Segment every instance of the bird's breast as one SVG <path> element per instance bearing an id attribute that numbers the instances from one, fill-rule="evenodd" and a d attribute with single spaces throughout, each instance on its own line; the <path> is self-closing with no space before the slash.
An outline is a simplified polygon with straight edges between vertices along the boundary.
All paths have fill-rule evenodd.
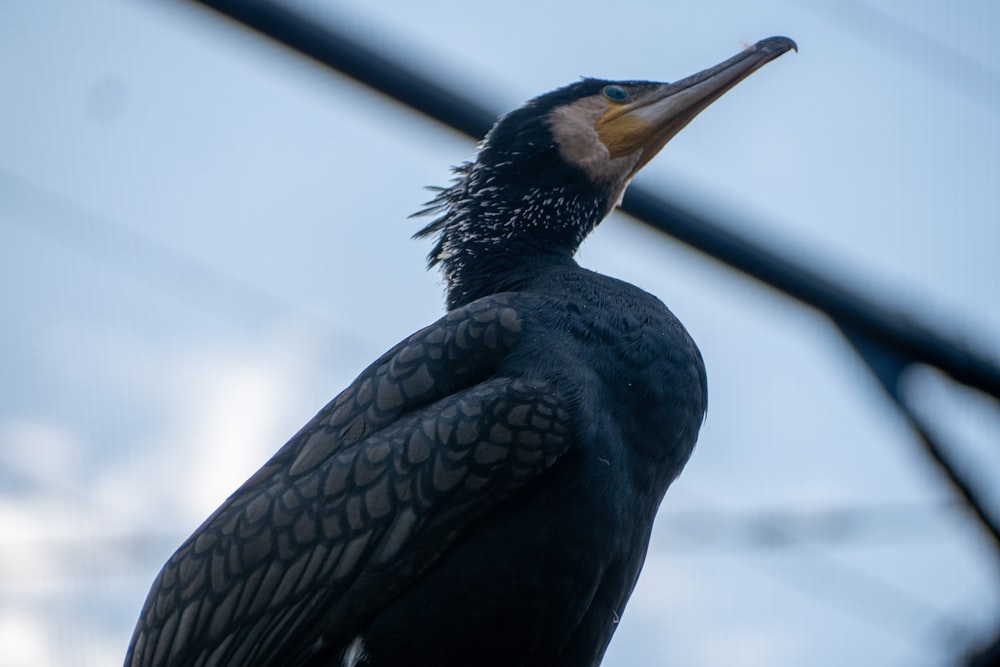
<path id="1" fill-rule="evenodd" d="M 511 361 L 516 366 L 529 367 L 565 392 L 583 448 L 604 460 L 613 460 L 657 478 L 650 482 L 664 487 L 675 478 L 690 455 L 707 407 L 705 368 L 698 348 L 677 318 L 655 297 L 627 283 L 581 270 L 579 274 L 563 279 L 561 286 L 539 296 L 525 294 L 525 334 Z"/>

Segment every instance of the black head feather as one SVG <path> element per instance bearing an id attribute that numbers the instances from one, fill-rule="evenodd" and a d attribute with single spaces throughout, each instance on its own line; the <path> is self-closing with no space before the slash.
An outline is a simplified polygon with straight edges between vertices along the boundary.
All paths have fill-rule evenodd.
<path id="1" fill-rule="evenodd" d="M 437 218 L 415 234 L 415 239 L 437 235 L 437 240 L 428 257 L 429 266 L 440 265 L 447 283 L 449 306 L 458 305 L 469 290 L 460 283 L 468 278 L 472 267 L 479 273 L 499 273 L 501 263 L 533 257 L 542 256 L 570 259 L 583 239 L 611 208 L 611 189 L 594 184 L 582 170 L 562 157 L 550 126 L 551 113 L 557 108 L 598 93 L 611 82 L 587 78 L 537 97 L 500 118 L 481 143 L 475 159 L 454 167 L 455 179 L 450 187 L 437 189 L 437 194 L 417 215 L 438 214 Z"/>

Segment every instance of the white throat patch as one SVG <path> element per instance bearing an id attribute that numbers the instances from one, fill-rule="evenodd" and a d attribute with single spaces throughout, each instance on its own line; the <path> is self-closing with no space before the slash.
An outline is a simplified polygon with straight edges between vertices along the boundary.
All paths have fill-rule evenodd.
<path id="1" fill-rule="evenodd" d="M 620 202 L 632 171 L 641 158 L 642 150 L 638 149 L 631 154 L 612 159 L 608 149 L 601 140 L 596 130 L 596 124 L 607 109 L 607 102 L 600 96 L 594 95 L 554 109 L 548 119 L 550 129 L 563 159 L 583 170 L 595 185 L 610 186 L 612 190 L 610 200 L 613 206 Z"/>

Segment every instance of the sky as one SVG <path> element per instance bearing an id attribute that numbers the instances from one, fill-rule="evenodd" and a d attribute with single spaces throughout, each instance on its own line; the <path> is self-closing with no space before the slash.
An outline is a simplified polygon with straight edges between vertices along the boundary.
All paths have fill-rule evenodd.
<path id="1" fill-rule="evenodd" d="M 407 219 L 474 149 L 473 143 L 192 3 L 36 0 L 4 3 L 0 15 L 0 313 L 0 667 L 119 664 L 147 590 L 161 564 L 206 515 L 376 356 L 443 313 L 441 278 L 424 268 L 428 242 L 409 240 L 421 222 Z M 635 180 L 993 358 L 1000 359 L 1000 226 L 1000 84 L 999 5 L 989 2 L 618 2 L 520 1 L 492 5 L 442 0 L 369 2 L 289 3 L 317 19 L 340 25 L 502 112 L 579 76 L 672 81 L 716 63 L 762 37 L 785 33 L 801 47 L 753 75 L 699 116 Z M 859 360 L 825 317 L 617 213 L 583 244 L 581 264 L 637 284 L 665 301 L 699 342 L 709 372 L 709 413 L 694 456 L 661 507 L 645 569 L 608 652 L 605 666 L 949 665 L 1000 628 L 999 558 Z M 904 386 L 999 513 L 998 404 L 925 369 L 915 369 Z"/>

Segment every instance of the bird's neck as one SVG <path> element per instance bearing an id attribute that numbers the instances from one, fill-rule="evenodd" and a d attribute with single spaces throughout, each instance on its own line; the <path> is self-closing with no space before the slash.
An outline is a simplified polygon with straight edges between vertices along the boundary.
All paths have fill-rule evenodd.
<path id="1" fill-rule="evenodd" d="M 525 291 L 540 275 L 561 267 L 576 266 L 572 253 L 545 253 L 517 254 L 502 252 L 487 252 L 481 258 L 468 261 L 442 262 L 442 270 L 446 284 L 446 304 L 449 310 L 460 307 L 482 297 L 504 292 Z"/>
<path id="2" fill-rule="evenodd" d="M 500 185 L 498 175 L 484 169 L 467 167 L 456 184 L 440 193 L 426 212 L 440 212 L 441 216 L 416 235 L 421 237 L 437 232 L 437 242 L 429 257 L 429 265 L 439 265 L 446 282 L 448 308 L 452 309 L 489 294 L 522 289 L 540 273 L 569 265 L 575 266 L 574 255 L 581 242 L 608 212 L 607 196 L 591 187 L 583 187 L 570 183 L 558 185 L 519 184 L 506 178 Z"/>

